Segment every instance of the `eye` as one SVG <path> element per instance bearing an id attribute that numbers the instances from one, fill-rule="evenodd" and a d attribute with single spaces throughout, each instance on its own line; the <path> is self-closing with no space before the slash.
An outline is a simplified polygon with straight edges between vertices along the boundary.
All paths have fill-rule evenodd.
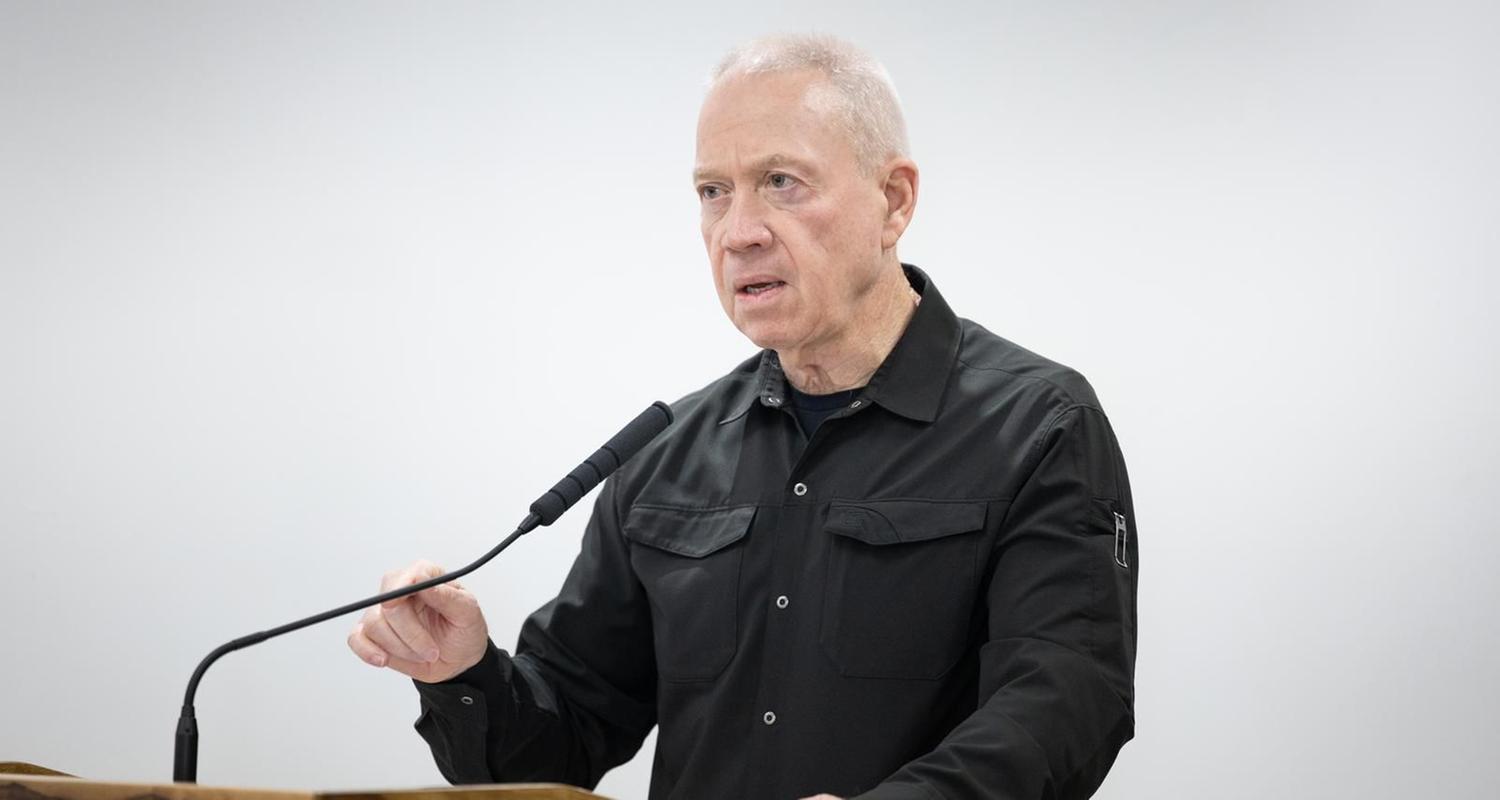
<path id="1" fill-rule="evenodd" d="M 698 192 L 700 199 L 707 201 L 716 199 L 722 195 L 722 188 L 715 185 L 710 184 L 699 187 Z"/>
<path id="2" fill-rule="evenodd" d="M 797 182 L 794 178 L 784 173 L 771 173 L 767 178 L 767 182 L 772 188 L 779 189 L 784 189 L 792 187 Z"/>

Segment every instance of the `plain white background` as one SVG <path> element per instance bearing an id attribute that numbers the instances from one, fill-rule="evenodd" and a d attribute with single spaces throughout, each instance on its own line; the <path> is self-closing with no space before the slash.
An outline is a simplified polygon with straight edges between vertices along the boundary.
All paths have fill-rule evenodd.
<path id="1" fill-rule="evenodd" d="M 717 4 L 9 2 L 0 3 L 0 601 L 0 759 L 25 759 L 98 779 L 168 780 L 179 695 L 194 663 L 216 643 L 373 591 L 382 572 L 420 556 L 460 565 L 508 532 L 531 499 L 647 403 L 695 390 L 753 351 L 723 317 L 711 289 L 688 175 L 704 74 L 732 43 L 774 30 L 825 30 L 859 42 L 887 64 L 902 93 L 923 182 L 918 211 L 900 254 L 927 269 L 960 314 L 1087 374 L 1104 400 L 1129 460 L 1139 517 L 1142 576 L 1137 740 L 1126 747 L 1099 797 L 1484 797 L 1500 777 L 1494 569 L 1500 558 L 1494 486 L 1500 461 L 1496 342 L 1500 15 L 1490 3 L 1184 2 Z M 417 697 L 401 677 L 364 666 L 345 651 L 343 619 L 222 660 L 199 692 L 203 783 L 288 787 L 417 786 L 441 781 L 412 729 Z M 554 592 L 575 552 L 586 513 L 576 511 L 472 578 L 499 642 L 512 644 L 521 619 Z M 652 741 L 635 761 L 605 778 L 603 793 L 644 797 Z"/>

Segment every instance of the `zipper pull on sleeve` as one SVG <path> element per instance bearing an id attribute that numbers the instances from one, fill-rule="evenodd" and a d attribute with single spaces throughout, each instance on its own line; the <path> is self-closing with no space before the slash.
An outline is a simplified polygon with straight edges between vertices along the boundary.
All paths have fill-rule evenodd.
<path id="1" fill-rule="evenodd" d="M 1122 513 L 1117 511 L 1113 513 L 1115 524 L 1115 545 L 1114 558 L 1119 566 L 1129 568 L 1127 550 L 1128 552 L 1128 530 L 1126 518 Z"/>

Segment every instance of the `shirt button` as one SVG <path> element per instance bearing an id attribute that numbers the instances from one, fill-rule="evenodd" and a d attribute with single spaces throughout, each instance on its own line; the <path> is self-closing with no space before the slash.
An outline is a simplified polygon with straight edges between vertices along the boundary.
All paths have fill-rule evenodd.
<path id="1" fill-rule="evenodd" d="M 793 491 L 796 496 L 804 496 L 808 490 L 807 484 L 799 482 L 793 486 Z"/>
<path id="2" fill-rule="evenodd" d="M 772 406 L 778 406 L 781 402 L 781 398 L 773 396 L 768 398 L 767 398 L 766 402 Z"/>
<path id="3" fill-rule="evenodd" d="M 862 400 L 854 400 L 850 406 L 853 409 L 858 409 L 863 405 Z"/>
<path id="4" fill-rule="evenodd" d="M 788 607 L 789 603 L 789 598 L 785 595 L 781 595 L 776 598 L 775 603 L 778 609 L 784 609 Z"/>
<path id="5" fill-rule="evenodd" d="M 776 717 L 775 713 L 771 711 L 766 711 L 763 716 L 764 725 L 772 725 L 776 722 Z"/>
<path id="6" fill-rule="evenodd" d="M 471 705 L 475 702 L 472 696 L 465 695 L 460 697 L 461 702 L 466 705 Z"/>

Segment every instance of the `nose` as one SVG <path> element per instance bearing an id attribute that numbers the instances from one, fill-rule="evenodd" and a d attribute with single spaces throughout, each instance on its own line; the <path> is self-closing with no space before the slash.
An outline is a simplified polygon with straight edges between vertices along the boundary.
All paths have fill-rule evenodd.
<path id="1" fill-rule="evenodd" d="M 765 223 L 763 205 L 754 192 L 737 194 L 733 199 L 724 219 L 723 245 L 726 249 L 737 252 L 746 252 L 751 250 L 768 248 L 774 238 Z"/>

